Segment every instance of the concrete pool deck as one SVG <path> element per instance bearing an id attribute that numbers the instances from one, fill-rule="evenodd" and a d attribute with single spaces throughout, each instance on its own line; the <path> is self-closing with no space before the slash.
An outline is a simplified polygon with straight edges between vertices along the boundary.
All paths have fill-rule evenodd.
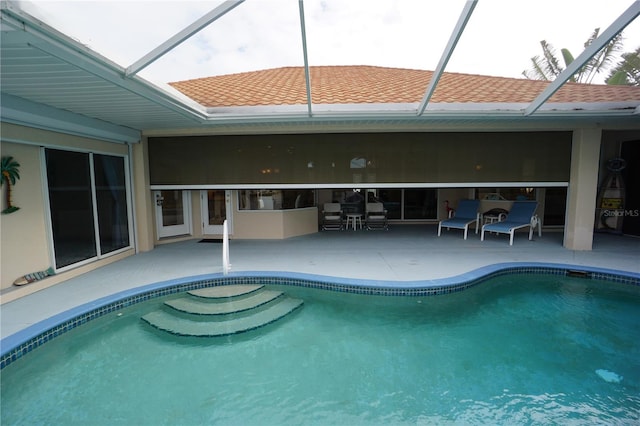
<path id="1" fill-rule="evenodd" d="M 601 268 L 640 274 L 640 238 L 595 233 L 592 251 L 573 251 L 562 248 L 563 232 L 544 232 L 541 238 L 535 235 L 533 241 L 528 241 L 526 232 L 516 234 L 513 246 L 509 246 L 507 235 L 485 235 L 485 241 L 481 243 L 479 235 L 470 231 L 468 239 L 464 240 L 460 230 L 443 231 L 442 236 L 437 237 L 437 225 L 395 225 L 388 231 L 329 231 L 283 240 L 230 240 L 230 260 L 232 273 L 260 271 L 265 272 L 287 272 L 364 280 L 385 281 L 402 286 L 403 282 L 452 278 L 490 265 L 514 262 L 535 262 Z M 0 334 L 3 339 L 32 325 L 73 308 L 113 294 L 150 284 L 192 276 L 222 273 L 222 243 L 201 243 L 196 239 L 157 246 L 154 250 L 135 255 L 2 305 L 0 312 Z"/>

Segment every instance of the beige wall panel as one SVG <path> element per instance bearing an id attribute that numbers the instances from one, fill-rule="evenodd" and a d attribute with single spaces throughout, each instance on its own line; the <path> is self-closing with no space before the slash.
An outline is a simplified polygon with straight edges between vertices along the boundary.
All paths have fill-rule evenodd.
<path id="1" fill-rule="evenodd" d="M 261 211 L 239 211 L 237 209 L 234 213 L 232 239 L 282 239 L 296 236 L 305 235 L 318 232 L 318 212 L 316 207 L 310 208 L 285 210 Z"/>
<path id="2" fill-rule="evenodd" d="M 238 210 L 238 191 L 232 191 L 233 219 L 232 228 L 230 232 L 233 239 L 281 239 L 314 233 L 318 232 L 318 209 L 314 207 L 296 209 L 276 210 Z"/>
<path id="3" fill-rule="evenodd" d="M 280 239 L 284 238 L 284 231 L 282 211 L 239 211 L 235 210 L 234 215 L 233 233 L 232 235 L 233 239 Z"/>
<path id="4" fill-rule="evenodd" d="M 314 207 L 301 209 L 287 210 L 283 210 L 283 222 L 284 226 L 283 233 L 283 238 L 288 238 L 297 236 L 310 234 L 318 232 L 318 209 Z"/>
<path id="5" fill-rule="evenodd" d="M 191 192 L 191 201 L 192 223 L 192 236 L 198 238 L 202 238 L 203 234 L 202 202 L 201 197 L 201 191 L 195 190 Z"/>
<path id="6" fill-rule="evenodd" d="M 48 248 L 48 239 L 45 222 L 45 210 L 42 183 L 40 152 L 40 147 L 2 142 L 0 148 L 3 156 L 12 156 L 20 165 L 19 170 L 20 178 L 12 188 L 12 205 L 21 208 L 13 213 L 0 215 L 1 249 L 0 253 L 1 263 L 1 288 L 5 289 L 12 286 L 15 279 L 28 273 L 44 270 L 53 265 Z M 6 185 L 2 184 L 2 198 L 0 210 L 4 210 L 6 206 Z"/>
<path id="7" fill-rule="evenodd" d="M 574 132 L 573 141 L 571 176 L 568 191 L 568 197 L 566 221 L 563 247 L 573 250 L 591 250 L 593 243 L 594 216 L 598 186 L 598 167 L 600 159 L 601 133 L 600 129 L 579 129 Z"/>
<path id="8" fill-rule="evenodd" d="M 110 154 L 127 155 L 128 147 L 123 144 L 116 144 L 11 124 L 3 123 L 0 145 L 1 156 L 12 156 L 20 165 L 20 178 L 12 189 L 12 204 L 21 208 L 17 212 L 0 216 L 0 285 L 3 303 L 22 294 L 29 293 L 72 277 L 78 274 L 78 270 L 86 271 L 95 269 L 123 256 L 133 254 L 135 250 L 129 250 L 125 253 L 103 259 L 81 267 L 21 288 L 13 286 L 14 280 L 26 274 L 46 269 L 53 266 L 53 257 L 50 251 L 50 237 L 47 230 L 47 214 L 45 202 L 45 191 L 43 179 L 45 172 L 42 167 L 40 146 L 64 149 L 90 151 Z M 4 191 L 0 207 L 5 209 Z M 3 185 L 2 191 L 6 190 Z"/>
<path id="9" fill-rule="evenodd" d="M 90 150 L 94 152 L 107 153 L 123 155 L 128 155 L 128 148 L 126 144 L 118 144 L 107 142 L 71 135 L 32 128 L 6 123 L 2 123 L 2 140 L 23 143 L 33 144 L 53 148 L 57 147 L 70 150 L 77 149 L 86 151 Z"/>
<path id="10" fill-rule="evenodd" d="M 132 180 L 134 189 L 133 200 L 135 207 L 136 237 L 139 251 L 151 251 L 154 247 L 155 235 L 154 206 L 149 185 L 148 160 L 147 142 L 144 138 L 141 143 L 132 146 L 133 175 Z"/>

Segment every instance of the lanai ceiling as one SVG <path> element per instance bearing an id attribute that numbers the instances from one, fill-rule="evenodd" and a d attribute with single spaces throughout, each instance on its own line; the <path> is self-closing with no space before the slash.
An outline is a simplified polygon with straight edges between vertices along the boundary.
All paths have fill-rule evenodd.
<path id="1" fill-rule="evenodd" d="M 633 22 L 640 13 L 640 1 L 634 1 L 612 22 L 604 23 L 599 36 L 555 81 L 545 85 L 532 102 L 507 104 L 464 104 L 432 102 L 432 98 L 479 2 L 474 0 L 458 3 L 459 10 L 452 26 L 442 38 L 441 52 L 419 102 L 366 104 L 354 103 L 331 105 L 314 103 L 310 67 L 314 66 L 307 44 L 304 2 L 299 0 L 296 4 L 300 57 L 306 85 L 306 101 L 296 105 L 263 105 L 251 107 L 208 108 L 163 83 L 153 83 L 139 75 L 204 28 L 215 26 L 220 18 L 244 7 L 243 0 L 221 2 L 191 24 L 186 26 L 127 66 L 116 63 L 25 11 L 19 2 L 2 1 L 1 20 L 1 58 L 2 120 L 9 123 L 34 125 L 123 142 L 136 142 L 142 135 L 167 135 L 185 133 L 247 133 L 325 131 L 449 130 L 453 129 L 490 130 L 505 127 L 527 129 L 540 127 L 565 129 L 581 124 L 594 122 L 613 128 L 637 128 L 640 121 L 640 100 L 585 105 L 548 102 L 550 98 L 562 87 L 573 73 L 613 37 Z"/>

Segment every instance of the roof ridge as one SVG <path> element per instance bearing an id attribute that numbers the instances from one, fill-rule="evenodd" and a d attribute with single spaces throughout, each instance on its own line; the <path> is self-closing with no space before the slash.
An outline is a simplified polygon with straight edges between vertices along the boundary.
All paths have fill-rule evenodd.
<path id="1" fill-rule="evenodd" d="M 398 103 L 417 103 L 421 100 L 434 72 L 430 70 L 395 68 L 372 65 L 321 65 L 310 67 L 313 102 L 319 104 Z M 286 66 L 281 67 L 208 77 L 169 83 L 173 87 L 206 107 L 221 107 L 271 105 L 298 105 L 307 103 L 304 66 Z M 551 82 L 541 80 L 452 72 L 446 71 L 443 75 L 431 99 L 431 103 L 528 103 L 534 100 Z M 551 98 L 549 102 L 570 103 L 620 102 L 640 100 L 640 87 L 569 83 L 564 85 Z"/>
<path id="2" fill-rule="evenodd" d="M 393 71 L 395 70 L 400 71 L 422 72 L 427 73 L 432 73 L 435 71 L 425 69 L 401 67 L 390 67 L 374 65 L 362 65 L 315 65 L 308 67 L 311 69 L 373 69 Z M 305 66 L 286 66 L 269 68 L 225 74 L 201 77 L 170 82 L 168 84 L 173 85 L 173 84 L 210 79 L 215 78 L 236 76 L 249 75 L 280 70 L 303 70 Z M 448 71 L 444 71 L 443 74 L 452 74 L 464 76 L 471 76 L 487 78 L 493 78 L 514 80 L 523 81 L 527 80 L 532 81 L 542 81 L 540 80 L 533 80 L 522 78 L 499 76 L 471 73 Z"/>

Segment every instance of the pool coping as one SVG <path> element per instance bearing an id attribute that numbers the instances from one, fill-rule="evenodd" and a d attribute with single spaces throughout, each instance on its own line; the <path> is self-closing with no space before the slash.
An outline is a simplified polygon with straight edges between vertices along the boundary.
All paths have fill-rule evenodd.
<path id="1" fill-rule="evenodd" d="M 221 285 L 244 284 L 272 284 L 314 288 L 340 292 L 386 296 L 432 296 L 462 291 L 498 276 L 514 274 L 540 274 L 576 276 L 591 279 L 599 279 L 631 285 L 640 286 L 640 273 L 580 265 L 539 262 L 510 262 L 488 265 L 453 277 L 425 280 L 401 281 L 346 278 L 293 272 L 263 271 L 250 271 L 196 275 L 152 283 L 115 293 L 75 307 L 34 324 L 0 340 L 0 370 L 50 340 L 78 326 L 117 310 L 151 299 L 190 290 Z"/>

